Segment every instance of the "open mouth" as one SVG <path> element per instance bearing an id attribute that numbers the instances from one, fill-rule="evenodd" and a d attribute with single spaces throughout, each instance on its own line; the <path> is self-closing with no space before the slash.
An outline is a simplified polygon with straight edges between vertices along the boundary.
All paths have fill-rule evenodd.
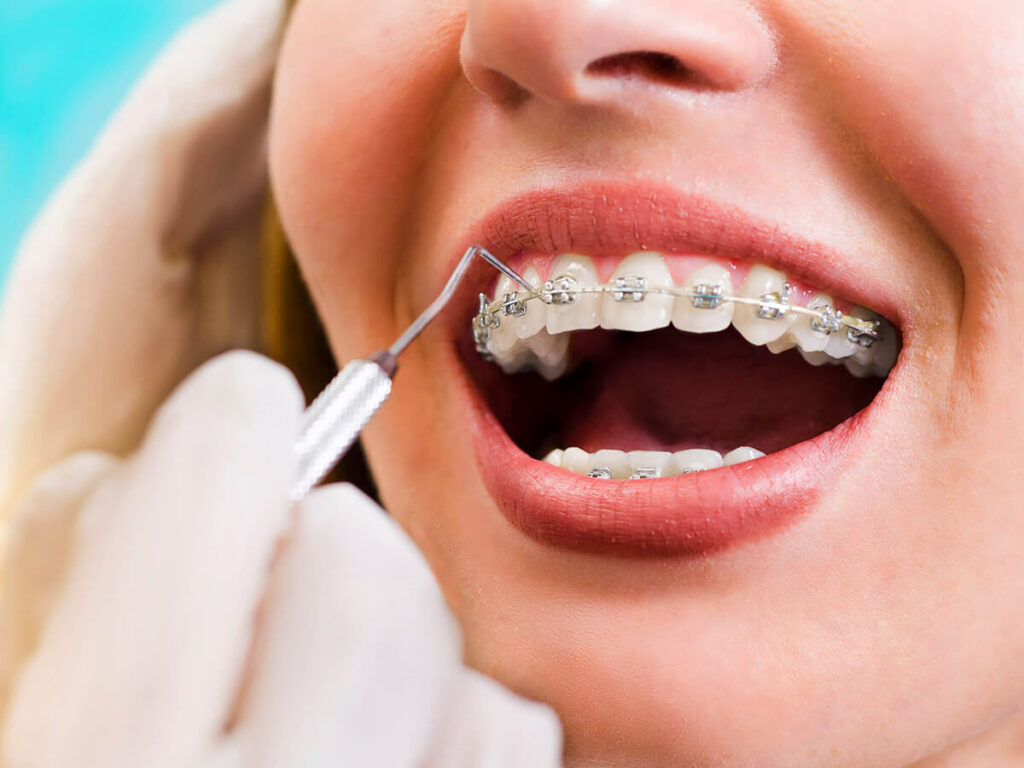
<path id="1" fill-rule="evenodd" d="M 504 257 L 534 289 L 528 290 L 501 275 L 479 299 L 470 334 L 464 330 L 460 353 L 480 426 L 477 451 L 485 481 L 507 518 L 535 539 L 573 547 L 660 552 L 705 552 L 807 509 L 846 451 L 859 416 L 870 408 L 896 363 L 902 343 L 898 329 L 882 315 L 755 260 L 690 251 L 554 252 L 528 249 Z"/>
<path id="2" fill-rule="evenodd" d="M 895 362 L 900 347 L 897 332 L 889 322 L 864 307 L 852 307 L 766 266 L 725 259 L 642 251 L 617 259 L 597 259 L 581 254 L 521 254 L 515 261 L 534 291 L 525 290 L 503 275 L 473 321 L 478 354 L 496 363 L 506 375 L 487 386 L 489 405 L 515 444 L 531 456 L 584 476 L 612 480 L 642 480 L 705 471 L 756 459 L 830 430 L 870 404 Z"/>

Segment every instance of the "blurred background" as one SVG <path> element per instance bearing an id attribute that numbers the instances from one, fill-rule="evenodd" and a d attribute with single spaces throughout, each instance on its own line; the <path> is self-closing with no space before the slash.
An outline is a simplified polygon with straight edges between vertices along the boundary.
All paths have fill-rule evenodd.
<path id="1" fill-rule="evenodd" d="M 0 0 L 0 287 L 1 291 L 17 244 L 53 188 L 83 154 L 145 66 L 184 23 L 214 4 L 217 0 Z"/>

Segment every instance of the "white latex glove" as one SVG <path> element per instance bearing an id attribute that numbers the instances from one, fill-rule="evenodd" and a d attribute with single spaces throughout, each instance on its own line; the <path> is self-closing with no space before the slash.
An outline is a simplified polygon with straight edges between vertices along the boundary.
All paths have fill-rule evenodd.
<path id="1" fill-rule="evenodd" d="M 250 353 L 231 353 L 204 366 L 160 409 L 139 452 L 123 461 L 96 454 L 75 456 L 40 478 L 20 505 L 6 551 L 0 608 L 0 707 L 4 707 L 2 750 L 4 768 L 229 768 L 275 766 L 291 768 L 556 766 L 560 763 L 561 730 L 551 710 L 519 698 L 461 664 L 461 637 L 426 563 L 408 538 L 374 503 L 350 486 L 323 487 L 295 508 L 286 501 L 301 406 L 299 389 L 285 370 Z"/>

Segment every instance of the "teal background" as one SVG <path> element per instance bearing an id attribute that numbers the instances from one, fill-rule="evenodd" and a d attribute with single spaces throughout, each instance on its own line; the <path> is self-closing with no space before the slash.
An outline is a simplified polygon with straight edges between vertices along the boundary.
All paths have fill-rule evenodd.
<path id="1" fill-rule="evenodd" d="M 16 245 L 53 188 L 83 154 L 145 66 L 185 22 L 214 4 L 217 0 L 0 0 L 0 285 L 2 289 Z"/>

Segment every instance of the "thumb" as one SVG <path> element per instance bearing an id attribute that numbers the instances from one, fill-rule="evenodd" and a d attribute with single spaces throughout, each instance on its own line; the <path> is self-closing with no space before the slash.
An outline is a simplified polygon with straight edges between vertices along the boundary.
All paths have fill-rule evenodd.
<path id="1" fill-rule="evenodd" d="M 290 518 L 287 491 L 294 469 L 294 444 L 302 404 L 297 385 L 284 369 L 249 353 L 231 353 L 209 363 L 191 376 L 159 411 L 140 450 L 103 481 L 84 504 L 78 520 L 67 579 L 34 653 L 17 682 L 4 728 L 3 755 L 12 765 L 147 768 L 194 765 L 219 736 L 233 701 L 251 639 L 251 627 L 274 549 Z"/>
<path id="2" fill-rule="evenodd" d="M 4 548 L 0 585 L 0 723 L 3 718 L 16 673 L 37 645 L 41 632 L 64 583 L 72 549 L 75 523 L 80 508 L 93 489 L 118 463 L 114 457 L 99 453 L 81 453 L 67 458 L 41 475 L 24 495 L 15 510 Z"/>

